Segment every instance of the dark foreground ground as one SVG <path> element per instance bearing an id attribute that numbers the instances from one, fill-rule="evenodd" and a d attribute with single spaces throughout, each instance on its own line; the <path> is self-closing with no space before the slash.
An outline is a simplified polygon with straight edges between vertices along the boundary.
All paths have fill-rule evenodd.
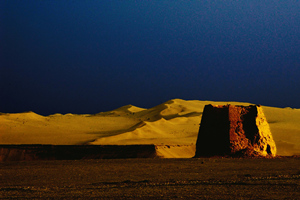
<path id="1" fill-rule="evenodd" d="M 174 199 L 178 198 L 193 199 L 287 199 L 300 199 L 300 158 L 253 159 L 211 158 L 189 159 L 116 159 L 53 161 L 28 161 L 0 162 L 0 198 L 4 199 L 11 198 L 53 198 L 70 199 L 79 198 L 86 199 L 90 198 L 111 199 Z"/>

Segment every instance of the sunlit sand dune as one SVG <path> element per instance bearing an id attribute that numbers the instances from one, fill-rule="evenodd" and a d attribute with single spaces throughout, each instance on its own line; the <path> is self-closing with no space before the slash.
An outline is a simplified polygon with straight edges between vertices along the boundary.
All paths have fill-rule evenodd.
<path id="1" fill-rule="evenodd" d="M 155 144 L 160 157 L 192 157 L 194 154 L 198 131 L 203 109 L 206 104 L 220 104 L 249 105 L 249 103 L 200 101 L 196 100 L 187 101 L 179 99 L 174 99 L 149 109 L 140 108 L 130 105 L 124 106 L 115 110 L 92 115 L 88 114 L 81 115 L 73 114 L 56 114 L 48 116 L 42 116 L 32 112 L 9 114 L 2 113 L 0 116 L 0 144 L 42 144 L 65 145 L 79 145 L 83 144 L 94 145 L 113 145 L 148 144 Z M 277 145 L 277 151 L 278 155 L 300 155 L 300 109 L 282 108 L 267 107 L 263 106 L 264 111 L 272 132 L 275 141 Z"/>

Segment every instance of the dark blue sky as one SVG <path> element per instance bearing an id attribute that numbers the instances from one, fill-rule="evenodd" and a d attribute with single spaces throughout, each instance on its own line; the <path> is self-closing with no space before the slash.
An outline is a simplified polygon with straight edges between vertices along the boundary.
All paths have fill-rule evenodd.
<path id="1" fill-rule="evenodd" d="M 300 107 L 300 3 L 296 1 L 266 1 L 262 0 L 224 1 L 113 1 L 106 0 L 96 1 L 75 1 L 34 0 L 20 1 L 0 1 L 0 112 L 21 112 L 30 110 L 45 115 L 55 113 L 95 113 L 114 109 L 127 104 L 131 104 L 142 107 L 151 107 L 173 98 L 225 101 L 241 101 L 279 107 Z"/>

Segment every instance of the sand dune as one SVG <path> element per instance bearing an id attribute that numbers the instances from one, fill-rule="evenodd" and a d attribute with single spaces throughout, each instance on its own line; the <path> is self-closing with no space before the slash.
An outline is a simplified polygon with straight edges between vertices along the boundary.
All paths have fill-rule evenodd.
<path id="1" fill-rule="evenodd" d="M 249 105 L 249 103 L 200 101 L 196 100 L 187 101 L 179 99 L 174 99 L 149 109 L 140 108 L 132 105 L 127 105 L 112 111 L 100 113 L 92 115 L 88 114 L 81 115 L 73 114 L 56 114 L 48 116 L 42 116 L 32 112 L 9 114 L 2 113 L 0 116 L 0 144 L 42 144 L 65 145 L 87 144 L 94 145 L 113 145 L 146 144 L 153 144 L 157 145 L 157 152 L 163 157 L 192 157 L 197 137 L 198 131 L 203 109 L 206 104 L 220 104 Z M 300 155 L 300 109 L 282 108 L 269 107 L 263 106 L 264 111 L 270 126 L 275 141 L 277 145 L 278 155 Z"/>

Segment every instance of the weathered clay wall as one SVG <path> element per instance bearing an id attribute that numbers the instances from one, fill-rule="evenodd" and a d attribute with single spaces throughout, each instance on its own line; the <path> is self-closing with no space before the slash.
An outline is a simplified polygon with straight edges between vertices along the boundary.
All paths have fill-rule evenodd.
<path id="1" fill-rule="evenodd" d="M 257 105 L 245 106 L 224 105 L 220 106 L 206 105 L 203 112 L 196 145 L 196 152 L 195 157 L 222 156 L 253 157 L 258 156 L 271 157 L 276 155 L 276 146 L 274 141 L 268 124 L 261 107 Z"/>
<path id="2" fill-rule="evenodd" d="M 198 139 L 196 145 L 196 156 L 205 156 L 224 155 L 230 153 L 229 144 L 229 136 L 228 109 L 225 107 L 218 107 L 210 105 L 206 105 L 204 108 L 201 122 L 198 135 Z"/>
<path id="3" fill-rule="evenodd" d="M 49 160 L 67 160 L 90 159 L 101 159 L 124 158 L 150 158 L 157 157 L 155 145 L 0 145 L 0 161 L 10 161 Z"/>

